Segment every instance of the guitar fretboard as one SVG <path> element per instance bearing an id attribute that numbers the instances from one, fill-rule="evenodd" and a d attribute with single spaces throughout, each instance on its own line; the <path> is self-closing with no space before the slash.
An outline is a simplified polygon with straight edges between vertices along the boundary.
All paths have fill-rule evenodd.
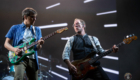
<path id="1" fill-rule="evenodd" d="M 56 32 L 54 32 L 44 37 L 43 36 L 43 40 L 45 40 L 56 34 Z M 38 44 L 38 41 L 37 41 L 35 42 L 34 42 L 30 45 L 25 46 L 28 48 L 26 49 L 28 49 Z"/>
<path id="2" fill-rule="evenodd" d="M 112 48 L 107 51 L 101 54 L 97 57 L 93 59 L 90 60 L 89 63 L 92 64 L 104 56 L 110 54 L 113 50 L 113 48 Z M 122 42 L 117 45 L 115 46 L 119 47 L 125 43 L 123 42 Z"/>

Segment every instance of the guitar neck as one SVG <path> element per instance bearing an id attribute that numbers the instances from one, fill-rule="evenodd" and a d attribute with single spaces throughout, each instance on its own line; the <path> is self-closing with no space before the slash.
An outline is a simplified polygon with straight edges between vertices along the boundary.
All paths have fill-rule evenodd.
<path id="1" fill-rule="evenodd" d="M 45 40 L 56 34 L 56 32 L 54 32 L 50 34 L 45 36 L 44 38 L 43 36 L 43 40 Z M 28 49 L 38 44 L 38 41 L 34 42 L 30 45 L 26 46 L 27 48 Z"/>
<path id="2" fill-rule="evenodd" d="M 112 48 L 107 51 L 101 54 L 97 57 L 93 59 L 90 60 L 89 63 L 92 64 L 103 57 L 104 56 L 110 54 L 113 50 L 113 48 Z M 122 42 L 117 45 L 115 46 L 119 47 L 125 43 L 123 42 Z"/>

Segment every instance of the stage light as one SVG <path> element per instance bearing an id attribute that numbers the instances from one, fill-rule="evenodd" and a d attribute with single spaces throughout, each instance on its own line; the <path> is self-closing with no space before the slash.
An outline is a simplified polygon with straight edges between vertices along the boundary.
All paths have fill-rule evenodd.
<path id="1" fill-rule="evenodd" d="M 56 65 L 57 68 L 67 71 L 70 71 L 68 69 L 58 65 Z"/>
<path id="2" fill-rule="evenodd" d="M 2 61 L 1 59 L 0 63 L 4 62 Z"/>
<path id="3" fill-rule="evenodd" d="M 38 56 L 38 58 L 46 61 L 49 61 L 48 58 L 43 58 L 45 57 Z"/>
<path id="4" fill-rule="evenodd" d="M 117 27 L 117 24 L 105 24 L 104 27 Z"/>
<path id="5" fill-rule="evenodd" d="M 61 40 L 67 40 L 71 37 L 64 37 L 66 38 L 61 38 Z"/>
<path id="6" fill-rule="evenodd" d="M 119 60 L 119 58 L 118 57 L 108 56 L 107 56 L 102 57 L 105 58 L 115 60 Z"/>
<path id="7" fill-rule="evenodd" d="M 93 1 L 95 0 L 85 0 L 84 3 L 87 3 Z"/>
<path id="8" fill-rule="evenodd" d="M 118 11 L 116 10 L 112 10 L 114 11 L 110 11 L 98 13 L 96 14 L 97 16 L 102 15 L 108 14 L 115 13 Z"/>
<path id="9" fill-rule="evenodd" d="M 60 23 L 58 24 L 54 24 L 41 26 L 37 26 L 41 29 L 50 28 L 58 27 L 62 27 L 67 26 L 69 25 L 66 23 Z"/>
<path id="10" fill-rule="evenodd" d="M 118 57 L 110 56 L 106 56 L 102 57 L 105 58 L 115 60 L 119 60 Z M 96 56 L 99 56 L 97 53 Z"/>
<path id="11" fill-rule="evenodd" d="M 115 74 L 119 75 L 119 71 L 114 70 L 102 67 L 104 71 Z"/>
<path id="12" fill-rule="evenodd" d="M 46 7 L 46 9 L 49 9 L 57 6 L 61 4 L 60 3 L 56 3 L 56 4 Z"/>
<path id="13" fill-rule="evenodd" d="M 57 73 L 53 71 L 49 70 L 49 72 L 51 72 L 53 74 L 66 80 L 68 80 L 68 78 Z"/>

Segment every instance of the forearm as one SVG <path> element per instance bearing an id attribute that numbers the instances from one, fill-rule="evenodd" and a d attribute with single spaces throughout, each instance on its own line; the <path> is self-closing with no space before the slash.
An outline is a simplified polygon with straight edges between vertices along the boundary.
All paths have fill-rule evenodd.
<path id="1" fill-rule="evenodd" d="M 4 47 L 10 51 L 15 51 L 15 49 L 10 43 L 6 42 L 5 41 Z"/>
<path id="2" fill-rule="evenodd" d="M 67 59 L 64 60 L 64 61 L 67 65 L 67 66 L 71 65 L 71 62 Z"/>

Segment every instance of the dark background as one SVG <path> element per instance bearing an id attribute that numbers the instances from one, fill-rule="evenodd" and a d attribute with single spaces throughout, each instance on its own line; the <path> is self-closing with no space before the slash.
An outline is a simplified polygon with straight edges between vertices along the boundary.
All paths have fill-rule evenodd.
<path id="1" fill-rule="evenodd" d="M 121 43 L 123 39 L 126 35 L 134 33 L 138 38 L 137 40 L 128 45 L 129 44 L 122 46 L 119 50 L 119 52 L 110 54 L 108 55 L 111 56 L 117 57 L 120 59 L 118 60 L 113 60 L 104 58 L 100 59 L 101 63 L 101 66 L 118 71 L 119 71 L 119 75 L 107 72 L 107 73 L 111 80 L 124 80 L 124 75 L 128 72 L 132 74 L 132 80 L 139 80 L 140 78 L 139 73 L 140 75 L 140 68 L 139 70 L 140 65 L 139 61 L 140 61 L 139 57 L 140 55 L 139 53 L 140 49 L 139 37 L 140 35 L 139 31 L 140 29 L 139 25 L 140 25 L 139 21 L 140 17 L 140 12 L 139 8 L 140 8 L 138 1 L 134 0 L 97 0 L 87 3 L 83 3 L 84 0 L 66 0 L 68 1 L 62 0 L 30 0 L 23 0 L 21 1 L 17 0 L 13 1 L 7 0 L 1 0 L 0 5 L 0 26 L 1 24 L 0 35 L 1 39 L 0 40 L 0 56 L 3 58 L 0 58 L 4 62 L 0 63 L 1 68 L 0 71 L 2 76 L 3 72 L 7 66 L 7 61 L 6 59 L 1 56 L 3 56 L 7 57 L 8 50 L 5 49 L 3 45 L 5 40 L 5 36 L 8 31 L 12 25 L 19 24 L 22 22 L 21 11 L 26 7 L 31 7 L 35 9 L 38 13 L 37 19 L 35 25 L 36 26 L 40 26 L 54 24 L 63 23 L 67 23 L 68 25 L 69 30 L 61 34 L 58 34 L 46 40 L 44 46 L 43 44 L 43 48 L 39 51 L 39 56 L 42 57 L 49 59 L 51 61 L 46 61 L 42 59 L 39 58 L 39 62 L 48 67 L 41 67 L 42 71 L 44 75 L 48 76 L 47 80 L 63 80 L 63 78 L 61 78 L 49 72 L 50 69 L 55 72 L 66 77 L 70 80 L 70 77 L 67 71 L 65 71 L 56 67 L 56 65 L 63 66 L 61 67 L 67 68 L 66 64 L 63 62 L 62 58 L 62 54 L 66 41 L 67 40 L 61 40 L 62 37 L 69 37 L 75 34 L 72 25 L 75 18 L 80 18 L 84 20 L 85 20 L 87 26 L 86 29 L 86 33 L 90 35 L 97 36 L 101 44 L 104 49 L 108 49 L 110 48 L 115 44 Z M 42 29 L 42 36 L 44 36 L 52 32 L 62 27 L 57 28 L 50 28 Z M 102 15 L 98 16 L 95 14 L 102 12 L 111 11 L 113 10 L 117 10 L 117 13 Z M 116 24 L 119 26 L 115 27 L 105 28 L 103 24 Z M 59 6 L 53 7 L 55 8 L 46 9 L 46 7 L 60 2 L 61 3 Z M 47 72 L 54 76 L 50 77 L 47 73 Z M 72 59 L 72 54 L 71 56 L 71 61 Z M 46 80 L 45 77 L 44 80 Z"/>

